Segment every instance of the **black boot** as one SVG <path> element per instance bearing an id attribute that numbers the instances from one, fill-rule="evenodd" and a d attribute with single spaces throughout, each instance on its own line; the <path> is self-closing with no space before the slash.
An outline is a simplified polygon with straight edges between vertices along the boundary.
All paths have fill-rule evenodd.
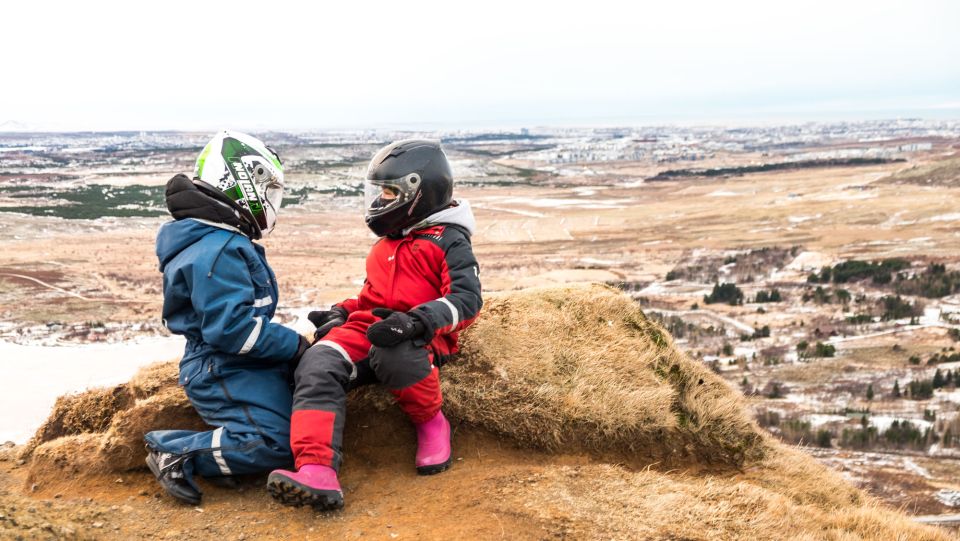
<path id="1" fill-rule="evenodd" d="M 200 505 L 202 493 L 187 478 L 183 469 L 187 456 L 157 451 L 147 446 L 147 452 L 146 463 L 166 492 L 178 500 L 191 505 Z"/>

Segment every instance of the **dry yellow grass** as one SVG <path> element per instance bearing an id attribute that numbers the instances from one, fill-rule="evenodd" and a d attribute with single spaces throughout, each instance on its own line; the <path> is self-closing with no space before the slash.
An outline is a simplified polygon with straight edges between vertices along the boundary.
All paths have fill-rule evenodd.
<path id="1" fill-rule="evenodd" d="M 758 430 L 745 414 L 740 399 L 720 378 L 676 349 L 666 331 L 646 318 L 633 300 L 611 288 L 595 284 L 527 290 L 489 297 L 482 318 L 464 334 L 461 357 L 442 373 L 447 407 L 455 417 L 475 423 L 521 443 L 553 450 L 580 451 L 620 450 L 661 462 L 739 465 L 762 454 Z"/>
<path id="2" fill-rule="evenodd" d="M 886 183 L 908 183 L 929 186 L 960 186 L 960 158 L 953 157 L 947 159 L 939 160 L 913 166 L 897 172 L 883 181 Z"/>
<path id="3" fill-rule="evenodd" d="M 901 514 L 874 502 L 816 505 L 784 493 L 783 488 L 798 493 L 821 490 L 817 485 L 825 481 L 829 485 L 834 474 L 823 472 L 814 477 L 784 478 L 774 470 L 766 470 L 764 475 L 772 475 L 777 482 L 758 484 L 740 478 L 665 473 L 653 470 L 631 471 L 617 465 L 595 465 L 550 467 L 520 482 L 498 479 L 499 494 L 508 506 L 513 506 L 547 525 L 553 535 L 582 539 L 626 539 L 691 540 L 740 539 L 759 540 L 944 540 L 952 538 L 944 531 L 917 525 Z M 840 487 L 842 495 L 852 491 L 849 487 Z"/>

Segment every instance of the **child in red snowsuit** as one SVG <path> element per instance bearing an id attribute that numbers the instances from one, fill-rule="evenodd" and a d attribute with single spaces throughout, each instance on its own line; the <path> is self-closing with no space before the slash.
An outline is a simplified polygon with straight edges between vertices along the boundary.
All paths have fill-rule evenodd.
<path id="1" fill-rule="evenodd" d="M 468 202 L 452 200 L 452 175 L 448 161 L 436 142 L 410 139 L 388 145 L 374 156 L 367 174 L 366 223 L 380 237 L 366 258 L 366 279 L 358 297 L 335 305 L 328 311 L 311 313 L 311 319 L 317 326 L 317 340 L 303 357 L 297 369 L 290 439 L 298 471 L 275 470 L 267 481 L 270 492 L 283 503 L 327 509 L 342 508 L 343 501 L 337 475 L 340 464 L 347 389 L 378 381 L 387 388 L 417 428 L 418 444 L 416 463 L 418 474 L 427 475 L 444 471 L 451 463 L 450 426 L 440 409 L 442 402 L 438 368 L 457 350 L 458 332 L 474 321 L 482 305 L 479 269 L 469 240 L 475 224 Z"/>

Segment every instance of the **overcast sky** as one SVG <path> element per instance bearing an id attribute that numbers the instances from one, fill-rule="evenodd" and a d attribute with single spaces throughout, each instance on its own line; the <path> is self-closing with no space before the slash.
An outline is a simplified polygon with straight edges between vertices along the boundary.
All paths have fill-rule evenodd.
<path id="1" fill-rule="evenodd" d="M 913 116 L 960 118 L 960 3 L 956 1 L 660 1 L 498 2 L 363 2 L 242 1 L 224 2 L 46 2 L 33 0 L 5 3 L 1 39 L 4 76 L 0 85 L 0 122 L 15 120 L 33 127 L 59 129 L 215 129 L 221 126 L 261 130 L 416 126 L 463 127 L 656 123 Z"/>

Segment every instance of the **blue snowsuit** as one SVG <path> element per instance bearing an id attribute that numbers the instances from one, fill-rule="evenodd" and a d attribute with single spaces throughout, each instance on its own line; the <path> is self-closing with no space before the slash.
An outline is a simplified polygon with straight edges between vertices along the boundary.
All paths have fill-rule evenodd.
<path id="1" fill-rule="evenodd" d="M 183 467 L 189 483 L 192 474 L 213 477 L 261 472 L 292 465 L 289 435 L 292 396 L 289 381 L 290 361 L 298 350 L 299 336 L 295 331 L 271 321 L 277 305 L 278 290 L 273 272 L 265 260 L 264 249 L 239 232 L 195 219 L 183 219 L 163 224 L 158 233 L 156 250 L 163 276 L 163 315 L 166 327 L 173 333 L 186 336 L 187 342 L 180 365 L 179 382 L 202 419 L 215 430 L 210 431 L 164 430 L 150 432 L 145 437 L 149 446 L 159 451 L 190 456 Z"/>

